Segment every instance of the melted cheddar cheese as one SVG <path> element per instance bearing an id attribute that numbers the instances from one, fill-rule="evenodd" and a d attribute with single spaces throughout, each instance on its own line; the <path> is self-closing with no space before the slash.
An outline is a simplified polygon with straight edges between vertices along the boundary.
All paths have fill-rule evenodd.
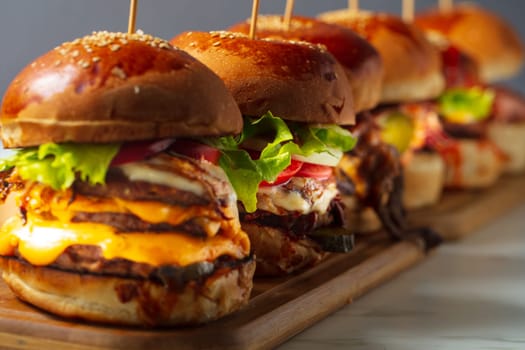
<path id="1" fill-rule="evenodd" d="M 10 256 L 14 254 L 16 247 L 21 256 L 33 265 L 43 266 L 53 263 L 62 252 L 68 247 L 75 244 L 88 245 L 95 245 L 101 248 L 103 256 L 107 259 L 122 258 L 137 262 L 150 264 L 156 266 L 170 264 L 182 266 L 201 261 L 211 261 L 222 255 L 228 255 L 239 259 L 246 256 L 250 250 L 248 238 L 242 230 L 238 234 L 230 238 L 218 235 L 214 237 L 205 239 L 195 238 L 182 233 L 117 233 L 108 226 L 102 224 L 86 223 L 62 223 L 54 221 L 49 222 L 35 218 L 28 217 L 28 222 L 24 225 L 19 217 L 13 217 L 0 229 L 0 255 Z"/>

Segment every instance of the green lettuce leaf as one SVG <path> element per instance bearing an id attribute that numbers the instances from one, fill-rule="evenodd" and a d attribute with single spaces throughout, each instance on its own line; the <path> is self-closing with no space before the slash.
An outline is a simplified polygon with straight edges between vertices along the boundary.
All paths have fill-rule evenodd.
<path id="1" fill-rule="evenodd" d="M 247 212 L 255 212 L 257 201 L 256 196 L 259 185 L 262 181 L 272 182 L 276 180 L 277 176 L 291 164 L 292 155 L 308 156 L 314 153 L 328 152 L 332 149 L 347 151 L 355 146 L 356 140 L 350 132 L 336 125 L 316 126 L 309 126 L 298 123 L 288 123 L 269 112 L 257 119 L 251 118 L 245 118 L 244 127 L 242 133 L 239 137 L 225 137 L 203 140 L 205 142 L 221 150 L 222 154 L 219 163 L 227 175 L 239 199 L 243 204 Z M 243 143 L 251 139 L 265 139 L 264 146 L 260 152 L 258 159 L 253 159 L 248 151 L 242 149 Z"/>
<path id="2" fill-rule="evenodd" d="M 238 200 L 242 202 L 245 208 L 248 212 L 252 212 L 256 210 L 256 202 L 257 204 L 256 194 L 258 189 L 259 183 L 263 180 L 261 172 L 256 162 L 252 160 L 249 154 L 243 150 L 224 150 L 222 155 L 219 160 L 219 164 L 223 169 L 230 180 L 232 186 L 237 194 Z"/>
<path id="3" fill-rule="evenodd" d="M 19 149 L 12 155 L 7 158 L 0 160 L 0 171 L 16 167 L 19 175 L 25 180 L 39 182 L 48 185 L 56 190 L 63 190 L 69 188 L 75 180 L 77 175 L 81 180 L 86 181 L 92 184 L 104 184 L 106 173 L 112 160 L 119 150 L 119 144 L 77 144 L 67 143 L 63 144 L 47 143 L 37 147 Z"/>
<path id="4" fill-rule="evenodd" d="M 484 89 L 477 87 L 467 89 L 457 88 L 447 90 L 438 100 L 440 114 L 448 120 L 452 122 L 461 123 L 468 123 L 480 121 L 488 117 L 491 112 L 495 94 L 491 89 Z"/>
<path id="5" fill-rule="evenodd" d="M 308 156 L 314 153 L 330 152 L 329 149 L 336 149 L 345 152 L 349 151 L 354 148 L 357 140 L 351 133 L 351 132 L 337 125 L 309 126 L 302 124 L 292 124 L 291 127 L 300 141 L 300 150 L 294 153 L 303 156 Z"/>

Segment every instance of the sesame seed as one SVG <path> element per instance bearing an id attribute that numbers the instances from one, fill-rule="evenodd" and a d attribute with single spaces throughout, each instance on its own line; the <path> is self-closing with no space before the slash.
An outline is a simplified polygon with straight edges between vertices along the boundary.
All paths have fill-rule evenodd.
<path id="1" fill-rule="evenodd" d="M 111 71 L 112 74 L 117 77 L 123 80 L 125 80 L 127 77 L 126 73 L 119 67 L 114 67 Z"/>
<path id="2" fill-rule="evenodd" d="M 58 66 L 62 63 L 60 62 L 62 61 L 59 60 L 55 61 L 54 65 L 57 66 Z"/>
<path id="3" fill-rule="evenodd" d="M 96 56 L 92 58 L 92 61 L 94 62 L 98 62 L 102 59 L 100 57 Z"/>
<path id="4" fill-rule="evenodd" d="M 139 94 L 140 92 L 140 87 L 138 86 L 134 86 L 134 92 L 135 94 Z"/>
<path id="5" fill-rule="evenodd" d="M 117 33 L 104 31 L 94 32 L 90 35 L 75 40 L 69 43 L 65 43 L 57 49 L 63 55 L 70 53 L 74 57 L 79 57 L 82 53 L 77 49 L 71 52 L 71 51 L 75 45 L 81 45 L 86 52 L 91 53 L 93 52 L 94 48 L 103 48 L 109 46 L 110 51 L 117 51 L 123 47 L 120 45 L 126 45 L 131 41 L 142 42 L 147 45 L 157 48 L 158 47 L 167 49 L 173 47 L 166 41 L 144 33 L 141 29 L 135 33 L 130 34 L 126 33 Z"/>
<path id="6" fill-rule="evenodd" d="M 215 42 L 211 45 L 215 47 L 216 47 L 221 45 L 221 42 L 217 41 L 218 42 Z"/>
<path id="7" fill-rule="evenodd" d="M 82 67 L 83 68 L 88 68 L 90 65 L 90 63 L 84 60 L 80 60 L 78 63 L 78 65 Z"/>

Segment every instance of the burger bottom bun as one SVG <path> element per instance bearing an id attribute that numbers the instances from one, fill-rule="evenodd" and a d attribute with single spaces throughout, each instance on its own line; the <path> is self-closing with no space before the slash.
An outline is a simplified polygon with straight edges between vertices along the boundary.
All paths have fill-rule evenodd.
<path id="1" fill-rule="evenodd" d="M 247 303 L 252 287 L 252 279 L 256 263 L 252 259 L 233 269 L 220 269 L 203 281 L 190 282 L 180 289 L 171 288 L 152 281 L 101 275 L 73 273 L 47 267 L 36 267 L 17 259 L 1 257 L 0 261 L 4 280 L 17 297 L 42 309 L 61 316 L 114 324 L 157 326 L 186 325 L 205 323 L 235 311 Z"/>
<path id="2" fill-rule="evenodd" d="M 490 140 L 483 140 L 463 139 L 457 141 L 458 145 L 456 154 L 451 157 L 445 157 L 446 169 L 445 185 L 447 188 L 468 189 L 486 188 L 492 186 L 499 178 L 502 172 L 504 166 L 504 162 L 501 156 L 501 152 Z"/>
<path id="3" fill-rule="evenodd" d="M 251 246 L 256 258 L 257 267 L 255 272 L 256 276 L 280 276 L 294 273 L 317 264 L 326 254 L 317 243 L 308 238 L 296 238 L 286 234 L 279 229 L 271 227 L 258 225 L 254 223 L 242 223 L 243 230 L 247 232 L 251 242 Z"/>
<path id="4" fill-rule="evenodd" d="M 359 201 L 356 196 L 352 196 L 342 195 L 342 202 L 344 205 L 344 210 L 345 224 L 349 230 L 350 229 L 358 234 L 364 234 L 376 232 L 382 228 L 382 224 L 376 212 L 370 207 L 363 207 L 359 205 Z"/>
<path id="5" fill-rule="evenodd" d="M 404 176 L 404 182 L 403 203 L 406 209 L 410 210 L 432 205 L 438 202 L 441 196 L 443 190 L 445 178 L 445 164 L 442 158 L 438 153 L 428 152 L 415 152 L 409 162 L 403 166 Z"/>
<path id="6" fill-rule="evenodd" d="M 515 123 L 495 123 L 490 123 L 488 131 L 489 139 L 493 141 L 500 150 L 508 157 L 508 161 L 505 163 L 504 172 L 509 173 L 519 173 L 525 171 L 525 122 Z"/>

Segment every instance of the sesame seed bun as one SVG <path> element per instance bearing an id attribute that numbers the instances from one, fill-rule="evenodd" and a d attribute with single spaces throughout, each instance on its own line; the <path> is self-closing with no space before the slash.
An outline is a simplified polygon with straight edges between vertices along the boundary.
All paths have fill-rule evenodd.
<path id="1" fill-rule="evenodd" d="M 258 17 L 257 26 L 257 36 L 263 38 L 274 38 L 304 41 L 324 45 L 329 52 L 341 63 L 344 68 L 351 86 L 354 100 L 354 109 L 356 113 L 375 107 L 379 101 L 383 76 L 383 66 L 381 58 L 377 50 L 361 37 L 349 29 L 310 18 L 296 16 L 291 19 L 289 29 L 285 26 L 282 16 L 270 15 Z M 228 30 L 247 34 L 249 30 L 249 22 L 247 21 L 232 26 Z"/>
<path id="2" fill-rule="evenodd" d="M 5 147 L 21 147 L 34 146 L 49 142 L 86 142 L 103 143 L 181 136 L 205 136 L 238 133 L 242 127 L 242 119 L 235 102 L 220 79 L 206 67 L 186 53 L 173 47 L 167 42 L 149 35 L 97 32 L 91 35 L 63 44 L 32 62 L 16 77 L 8 88 L 1 107 L 2 139 Z"/>
<path id="3" fill-rule="evenodd" d="M 222 78 L 237 102 L 242 113 L 249 116 L 260 116 L 269 111 L 283 119 L 308 123 L 339 124 L 353 124 L 355 119 L 352 95 L 344 70 L 332 55 L 322 47 L 304 42 L 295 42 L 272 39 L 260 39 L 252 40 L 242 33 L 222 32 L 186 32 L 172 39 L 173 44 L 185 50 L 212 69 L 216 74 Z"/>
<path id="4" fill-rule="evenodd" d="M 321 14 L 319 18 L 324 21 L 341 25 L 353 30 L 366 39 L 378 50 L 383 60 L 385 72 L 381 99 L 381 103 L 391 103 L 415 101 L 436 98 L 444 88 L 444 81 L 441 70 L 441 57 L 439 51 L 425 38 L 424 34 L 411 25 L 394 16 L 380 13 L 356 12 L 345 9 Z"/>
<path id="5" fill-rule="evenodd" d="M 415 24 L 424 30 L 444 36 L 449 41 L 477 61 L 480 69 L 481 77 L 484 81 L 491 82 L 502 80 L 516 75 L 522 67 L 524 56 L 524 47 L 518 35 L 507 22 L 493 13 L 471 3 L 463 3 L 455 6 L 452 10 L 444 12 L 436 9 L 419 14 L 416 18 Z"/>

